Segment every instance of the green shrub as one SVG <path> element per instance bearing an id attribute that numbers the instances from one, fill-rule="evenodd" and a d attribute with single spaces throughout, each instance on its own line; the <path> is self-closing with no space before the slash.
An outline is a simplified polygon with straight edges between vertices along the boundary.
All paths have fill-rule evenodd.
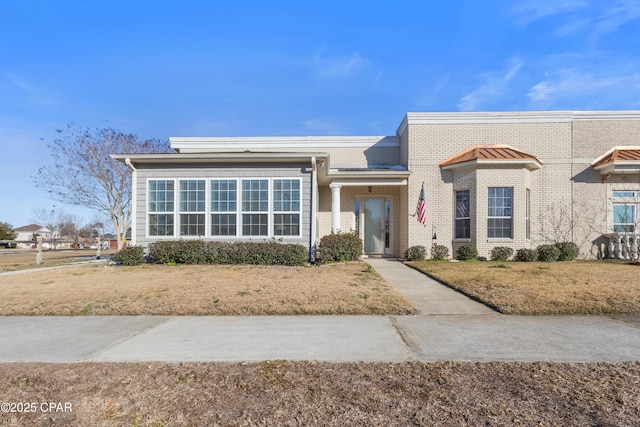
<path id="1" fill-rule="evenodd" d="M 568 242 L 559 242 L 554 245 L 560 250 L 560 254 L 557 261 L 571 261 L 575 259 L 579 256 L 579 247 L 575 243 L 567 241 Z"/>
<path id="2" fill-rule="evenodd" d="M 445 260 L 449 258 L 449 249 L 447 246 L 434 244 L 431 249 L 431 259 L 436 260 Z"/>
<path id="3" fill-rule="evenodd" d="M 456 259 L 461 260 L 472 260 L 477 258 L 478 254 L 477 250 L 474 245 L 467 244 L 466 245 L 462 245 L 459 249 L 458 247 Z"/>
<path id="4" fill-rule="evenodd" d="M 512 248 L 508 247 L 501 246 L 497 247 L 494 247 L 491 251 L 491 260 L 496 261 L 508 261 L 512 257 L 514 252 Z"/>
<path id="5" fill-rule="evenodd" d="M 515 260 L 521 262 L 532 262 L 536 260 L 537 258 L 537 253 L 535 250 L 531 249 L 518 249 L 515 256 Z"/>
<path id="6" fill-rule="evenodd" d="M 426 249 L 425 247 L 420 245 L 416 245 L 409 248 L 405 251 L 405 258 L 409 261 L 421 261 L 425 259 L 426 257 Z"/>
<path id="7" fill-rule="evenodd" d="M 216 241 L 204 241 L 199 239 L 195 240 L 163 241 L 151 243 L 149 247 L 149 255 L 153 262 L 172 265 L 179 264 L 243 264 L 266 265 L 305 265 L 308 260 L 308 252 L 305 246 L 297 244 L 283 244 L 274 240 L 261 242 L 236 242 L 232 243 Z"/>
<path id="8" fill-rule="evenodd" d="M 331 234 L 322 237 L 318 246 L 316 257 L 316 261 L 320 264 L 335 262 L 351 261 L 359 259 L 363 252 L 363 248 L 362 239 L 353 231 L 348 233 Z"/>
<path id="9" fill-rule="evenodd" d="M 141 246 L 130 246 L 132 247 L 127 247 L 119 251 L 111 256 L 112 260 L 120 264 L 127 266 L 134 266 L 142 264 L 144 261 L 144 248 Z"/>
<path id="10" fill-rule="evenodd" d="M 560 256 L 560 249 L 552 244 L 539 245 L 536 250 L 537 256 L 538 261 L 547 262 L 553 262 L 558 260 Z"/>

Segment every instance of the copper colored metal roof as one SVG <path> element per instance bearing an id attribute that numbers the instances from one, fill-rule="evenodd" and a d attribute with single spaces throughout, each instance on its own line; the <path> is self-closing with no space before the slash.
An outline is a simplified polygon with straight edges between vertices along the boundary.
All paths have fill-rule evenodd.
<path id="1" fill-rule="evenodd" d="M 592 163 L 593 166 L 601 166 L 610 163 L 629 161 L 630 162 L 640 162 L 640 147 L 615 147 L 606 153 L 601 156 Z"/>
<path id="2" fill-rule="evenodd" d="M 525 153 L 510 146 L 506 145 L 476 145 L 441 162 L 438 166 L 443 167 L 469 162 L 475 162 L 479 163 L 486 162 L 499 162 L 504 161 L 505 163 L 512 162 L 528 162 L 537 163 L 539 167 L 543 162 L 531 154 Z"/>

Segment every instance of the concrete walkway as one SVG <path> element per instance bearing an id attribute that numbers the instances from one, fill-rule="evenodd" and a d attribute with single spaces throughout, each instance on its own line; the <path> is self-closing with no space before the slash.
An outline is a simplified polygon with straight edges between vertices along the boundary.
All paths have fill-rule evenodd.
<path id="1" fill-rule="evenodd" d="M 485 315 L 498 313 L 483 304 L 479 303 L 448 287 L 443 285 L 423 274 L 395 260 L 386 258 L 369 258 L 364 260 L 371 265 L 377 272 L 416 307 L 418 314 L 429 315 Z"/>
<path id="2" fill-rule="evenodd" d="M 398 262 L 375 258 L 370 264 L 418 308 L 420 314 L 411 316 L 149 316 L 29 317 L 0 317 L 0 362 L 179 361 L 208 361 L 312 360 L 338 362 L 373 361 L 505 361 L 614 362 L 640 360 L 640 324 L 638 316 L 619 316 L 612 318 L 597 316 L 512 316 L 500 315 L 411 269 Z"/>

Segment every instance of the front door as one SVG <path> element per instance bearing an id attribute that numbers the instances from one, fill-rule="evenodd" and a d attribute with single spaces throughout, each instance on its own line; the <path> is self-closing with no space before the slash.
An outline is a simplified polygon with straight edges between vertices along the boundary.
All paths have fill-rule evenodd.
<path id="1" fill-rule="evenodd" d="M 385 230 L 388 226 L 388 208 L 384 209 L 389 204 L 384 199 L 378 198 L 368 198 L 364 200 L 364 228 L 363 232 L 364 240 L 364 252 L 367 254 L 384 254 L 385 250 L 385 241 L 388 235 Z"/>

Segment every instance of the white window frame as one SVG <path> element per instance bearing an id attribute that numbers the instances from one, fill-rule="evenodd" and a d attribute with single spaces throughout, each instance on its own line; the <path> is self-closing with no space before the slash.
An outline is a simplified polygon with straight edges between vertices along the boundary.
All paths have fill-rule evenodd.
<path id="1" fill-rule="evenodd" d="M 612 214 L 611 225 L 614 233 L 627 234 L 632 234 L 638 232 L 640 217 L 640 191 L 634 190 L 614 190 L 612 193 Z M 617 206 L 628 208 L 631 208 L 632 214 L 631 212 L 632 217 L 628 222 L 615 222 L 616 218 L 615 210 Z M 625 230 L 616 230 L 616 227 L 628 227 L 631 229 Z"/>
<path id="2" fill-rule="evenodd" d="M 273 237 L 285 239 L 290 238 L 300 238 L 302 235 L 302 196 L 303 192 L 302 181 L 300 178 L 277 177 L 271 179 L 270 198 L 271 198 L 270 203 L 270 232 Z M 297 202 L 298 210 L 276 210 L 275 207 L 276 200 L 275 193 L 275 181 L 294 181 L 298 183 L 298 197 Z M 298 215 L 298 234 L 276 235 L 275 232 L 275 215 Z"/>
<path id="3" fill-rule="evenodd" d="M 241 179 L 240 198 L 240 226 L 239 235 L 244 238 L 263 238 L 270 237 L 270 232 L 272 224 L 271 217 L 270 195 L 271 191 L 271 181 L 269 178 L 255 177 L 249 177 Z M 245 201 L 244 196 L 244 183 L 248 181 L 266 181 L 267 185 L 266 194 L 267 192 L 266 210 L 246 210 L 244 204 Z M 266 227 L 266 234 L 244 234 L 245 219 L 245 215 L 266 215 L 267 220 Z M 263 200 L 259 200 L 260 204 Z"/>
<path id="4" fill-rule="evenodd" d="M 304 221 L 303 210 L 303 198 L 304 192 L 303 179 L 299 177 L 196 177 L 146 178 L 146 202 L 145 213 L 146 217 L 145 232 L 147 240 L 169 240 L 179 238 L 190 239 L 204 237 L 217 240 L 264 238 L 276 238 L 286 240 L 293 240 L 302 238 Z M 212 206 L 212 197 L 211 190 L 213 181 L 234 181 L 236 185 L 236 211 L 213 211 Z M 149 209 L 150 181 L 160 181 L 173 182 L 173 211 L 151 212 Z M 243 185 L 244 181 L 267 181 L 267 209 L 260 211 L 243 210 Z M 204 211 L 181 211 L 181 183 L 186 181 L 204 181 L 205 189 L 204 188 L 205 206 Z M 274 181 L 298 181 L 298 191 L 297 210 L 275 210 L 275 204 Z M 181 235 L 181 214 L 205 214 L 205 232 L 201 235 Z M 235 215 L 236 221 L 236 233 L 232 235 L 212 235 L 212 218 L 213 214 L 228 214 Z M 267 215 L 267 233 L 263 235 L 247 235 L 243 234 L 244 224 L 244 214 L 254 214 Z M 173 216 L 173 235 L 150 235 L 150 215 L 166 214 Z M 292 235 L 275 235 L 275 218 L 277 214 L 298 215 L 298 234 Z"/>
<path id="5" fill-rule="evenodd" d="M 208 178 L 209 188 L 208 194 L 209 196 L 208 210 L 207 212 L 209 220 L 208 233 L 208 237 L 216 239 L 223 239 L 236 237 L 240 237 L 241 225 L 241 192 L 242 190 L 240 180 L 237 178 L 232 178 L 221 177 L 217 178 Z M 236 187 L 235 192 L 235 210 L 222 211 L 218 210 L 213 211 L 212 184 L 215 181 L 235 182 Z M 213 234 L 213 215 L 233 215 L 235 218 L 235 234 L 221 235 Z"/>
<path id="6" fill-rule="evenodd" d="M 178 220 L 178 226 L 177 235 L 181 238 L 187 238 L 185 239 L 203 237 L 207 236 L 207 208 L 208 196 L 207 191 L 208 187 L 206 178 L 180 178 L 176 181 L 178 182 L 176 200 L 176 208 Z M 202 211 L 198 210 L 182 210 L 182 189 L 181 187 L 183 182 L 192 182 L 190 181 L 203 182 L 204 186 L 203 191 L 204 196 L 203 205 L 204 206 Z M 203 234 L 182 234 L 182 215 L 202 215 L 204 220 L 203 229 Z M 199 201 L 194 202 L 199 204 Z M 195 190 L 199 192 L 201 190 Z"/>
<path id="7" fill-rule="evenodd" d="M 470 189 L 460 189 L 458 190 L 454 190 L 454 240 L 459 241 L 471 241 L 471 193 Z M 459 192 L 468 192 L 469 205 L 467 215 L 466 217 L 462 216 L 458 217 L 458 209 L 457 196 Z M 457 237 L 457 220 L 469 220 L 469 237 Z"/>
<path id="8" fill-rule="evenodd" d="M 502 239 L 512 240 L 514 235 L 514 200 L 515 200 L 513 187 L 499 187 L 496 186 L 492 187 L 487 187 L 487 239 L 495 239 L 497 240 Z M 490 193 L 492 189 L 511 189 L 511 194 L 510 201 L 511 199 L 510 211 L 511 215 L 490 215 L 491 204 L 490 203 L 491 198 Z M 489 221 L 493 219 L 499 219 L 503 220 L 508 219 L 510 222 L 510 236 L 490 236 L 490 232 Z M 500 207 L 494 206 L 494 208 L 500 208 L 504 209 L 504 206 Z"/>
<path id="9" fill-rule="evenodd" d="M 176 179 L 172 178 L 147 178 L 146 183 L 146 204 L 145 211 L 146 215 L 145 234 L 148 239 L 173 239 L 176 237 L 178 230 L 178 219 L 176 213 L 177 208 L 176 203 L 176 196 L 178 189 Z M 169 211 L 168 210 L 160 211 L 150 211 L 150 181 L 156 181 L 173 182 L 173 210 Z M 150 233 L 151 222 L 149 218 L 153 215 L 173 215 L 173 234 L 167 235 L 155 235 Z"/>

